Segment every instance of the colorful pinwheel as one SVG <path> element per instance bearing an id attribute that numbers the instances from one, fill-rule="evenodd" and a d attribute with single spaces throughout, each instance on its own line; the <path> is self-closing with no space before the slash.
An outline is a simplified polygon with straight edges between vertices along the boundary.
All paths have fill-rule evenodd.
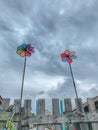
<path id="1" fill-rule="evenodd" d="M 31 46 L 31 44 L 22 44 L 21 46 L 17 47 L 17 52 L 16 50 L 17 54 L 18 54 L 22 57 L 29 56 L 27 57 L 31 56 L 31 53 L 34 53 L 34 48 L 35 47 Z"/>
<path id="2" fill-rule="evenodd" d="M 73 60 L 71 59 L 76 59 L 78 57 L 76 56 L 74 51 L 70 52 L 69 50 L 65 50 L 65 52 L 60 55 L 62 59 L 63 62 L 67 62 L 66 61 L 69 63 L 72 63 Z"/>
<path id="3" fill-rule="evenodd" d="M 75 91 L 76 96 L 78 99 L 78 96 L 76 86 L 74 79 L 73 73 L 72 70 L 71 63 L 74 61 L 72 60 L 77 58 L 78 57 L 74 54 L 76 53 L 73 51 L 70 52 L 69 50 L 65 50 L 62 54 L 61 52 L 60 58 L 61 57 L 63 62 L 68 62 L 69 64 L 69 66 L 72 78 Z"/>
<path id="4" fill-rule="evenodd" d="M 34 47 L 30 44 L 22 44 L 22 45 L 17 47 L 17 49 L 16 53 L 22 57 L 25 57 L 24 62 L 23 74 L 22 79 L 21 91 L 20 100 L 20 115 L 19 128 L 21 130 L 21 123 L 22 113 L 21 115 L 22 111 L 21 113 L 22 101 L 23 93 L 24 79 L 25 75 L 26 61 L 26 57 L 30 57 L 33 52 L 34 54 Z"/>

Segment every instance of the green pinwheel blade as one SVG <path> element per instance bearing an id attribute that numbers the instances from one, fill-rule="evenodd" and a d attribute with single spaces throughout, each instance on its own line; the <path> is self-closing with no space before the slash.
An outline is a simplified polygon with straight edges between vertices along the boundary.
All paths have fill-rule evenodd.
<path id="1" fill-rule="evenodd" d="M 78 57 L 75 55 L 71 55 L 70 58 L 75 59 Z"/>

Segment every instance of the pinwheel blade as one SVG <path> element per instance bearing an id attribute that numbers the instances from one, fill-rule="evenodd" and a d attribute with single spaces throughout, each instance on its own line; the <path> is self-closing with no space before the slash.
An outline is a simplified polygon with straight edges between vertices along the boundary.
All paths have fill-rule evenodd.
<path id="1" fill-rule="evenodd" d="M 26 52 L 25 56 L 29 56 L 27 57 L 31 56 L 31 53 L 27 51 Z"/>
<path id="2" fill-rule="evenodd" d="M 20 53 L 21 58 L 22 57 L 25 57 L 26 55 L 26 51 L 24 51 Z"/>
<path id="3" fill-rule="evenodd" d="M 24 50 L 24 47 L 23 46 L 19 46 L 18 45 L 17 50 Z"/>
<path id="4" fill-rule="evenodd" d="M 75 51 L 71 51 L 70 55 L 75 55 L 76 54 Z"/>
<path id="5" fill-rule="evenodd" d="M 69 50 L 65 50 L 65 52 L 63 52 L 67 55 L 70 55 L 70 51 Z"/>
<path id="6" fill-rule="evenodd" d="M 72 59 L 70 58 L 68 58 L 67 61 L 68 63 L 72 63 Z"/>
<path id="7" fill-rule="evenodd" d="M 67 56 L 65 53 L 63 53 L 59 56 L 61 56 L 61 58 L 63 58 Z"/>
<path id="8" fill-rule="evenodd" d="M 75 55 L 71 55 L 70 58 L 75 59 L 78 57 Z"/>
<path id="9" fill-rule="evenodd" d="M 23 51 L 24 50 L 17 50 L 16 53 L 20 55 Z"/>
<path id="10" fill-rule="evenodd" d="M 67 60 L 67 58 L 65 57 L 61 59 L 63 60 L 61 61 L 66 62 Z"/>
<path id="11" fill-rule="evenodd" d="M 27 44 L 22 44 L 21 47 L 24 47 L 22 48 L 27 49 Z"/>

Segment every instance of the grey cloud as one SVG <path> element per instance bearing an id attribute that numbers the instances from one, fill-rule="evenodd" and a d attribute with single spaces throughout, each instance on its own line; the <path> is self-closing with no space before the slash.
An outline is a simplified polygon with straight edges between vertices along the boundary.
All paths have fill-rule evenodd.
<path id="1" fill-rule="evenodd" d="M 66 98 L 71 98 L 75 97 L 74 87 L 72 81 L 72 79 L 71 78 L 67 78 L 67 81 L 65 80 L 66 81 L 61 84 L 58 83 L 58 85 L 56 89 L 54 91 L 53 89 L 48 92 L 49 96 L 52 97 L 58 97 L 63 98 L 61 97 Z"/>
<path id="2" fill-rule="evenodd" d="M 97 77 L 98 71 L 98 63 L 97 56 L 98 46 L 97 44 L 98 40 L 97 36 L 98 32 L 97 24 L 98 26 L 98 14 L 97 16 L 98 8 L 98 2 L 95 0 L 79 1 L 79 2 L 68 0 L 70 1 L 49 0 L 51 1 L 45 0 L 34 0 L 30 1 L 24 0 L 16 0 L 18 1 L 6 0 L 8 1 L 0 0 L 0 29 L 1 27 L 0 34 L 1 35 L 0 42 L 1 48 L 0 55 L 1 53 L 0 59 L 1 57 L 0 66 L 0 72 L 3 72 L 4 76 L 6 80 L 7 84 L 5 84 L 4 77 L 1 81 L 0 86 L 3 86 L 4 90 L 8 85 L 9 87 L 8 96 L 13 95 L 13 97 L 18 96 L 18 91 L 21 80 L 19 79 L 18 84 L 9 83 L 8 81 L 11 80 L 11 76 L 7 78 L 8 74 L 8 71 L 6 71 L 11 69 L 15 71 L 16 77 L 18 76 L 22 77 L 22 72 L 24 60 L 23 58 L 21 59 L 15 52 L 18 45 L 22 44 L 24 42 L 29 43 L 33 43 L 35 47 L 35 53 L 32 57 L 27 59 L 27 72 L 32 73 L 36 71 L 41 72 L 52 77 L 59 76 L 67 77 L 68 79 L 63 83 L 57 85 L 55 90 L 50 90 L 47 92 L 39 90 L 40 91 L 34 90 L 31 91 L 31 88 L 26 86 L 24 92 L 24 96 L 29 95 L 35 97 L 39 94 L 41 96 L 46 95 L 50 97 L 54 97 L 55 96 L 59 98 L 70 97 L 75 97 L 74 92 L 73 85 L 71 81 L 70 75 L 70 71 L 68 65 L 69 64 L 62 63 L 59 55 L 66 49 L 75 50 L 78 58 L 73 62 L 72 67 L 74 75 L 76 81 L 79 80 L 83 82 L 87 80 L 89 85 L 91 81 L 92 82 L 98 85 Z M 90 96 L 94 96 L 98 93 L 95 93 L 96 89 L 94 90 L 89 90 Z M 82 93 L 82 95 L 86 96 L 86 92 Z M 78 90 L 80 88 L 77 86 Z M 13 87 L 14 84 L 15 90 Z M 0 79 L 2 79 L 1 75 Z M 16 95 L 14 94 L 16 91 Z"/>
<path id="3" fill-rule="evenodd" d="M 37 94 L 40 95 L 41 95 L 45 93 L 44 91 L 41 91 Z"/>

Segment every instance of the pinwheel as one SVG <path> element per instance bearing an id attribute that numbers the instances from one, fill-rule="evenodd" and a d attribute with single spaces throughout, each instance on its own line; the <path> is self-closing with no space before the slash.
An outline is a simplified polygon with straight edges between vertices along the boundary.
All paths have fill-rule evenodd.
<path id="1" fill-rule="evenodd" d="M 18 54 L 22 57 L 24 57 L 29 56 L 27 57 L 31 56 L 32 53 L 34 53 L 34 47 L 30 45 L 32 44 L 22 44 L 21 46 L 17 47 L 17 52 L 16 50 L 17 54 Z"/>
<path id="2" fill-rule="evenodd" d="M 69 50 L 65 50 L 65 52 L 60 55 L 62 59 L 63 62 L 67 62 L 66 61 L 69 63 L 72 63 L 73 60 L 71 59 L 76 59 L 78 57 L 76 56 L 74 51 L 70 52 Z"/>
<path id="3" fill-rule="evenodd" d="M 78 57 L 74 54 L 76 53 L 73 51 L 70 52 L 69 50 L 65 50 L 63 53 L 62 52 L 60 56 L 63 62 L 68 62 L 69 64 L 69 66 L 71 74 L 74 87 L 76 96 L 78 100 L 78 96 L 75 82 L 72 69 L 71 64 L 73 61 L 73 59 L 76 59 Z"/>
<path id="4" fill-rule="evenodd" d="M 22 44 L 22 45 L 17 47 L 17 49 L 16 53 L 22 57 L 24 57 L 25 58 L 24 63 L 23 73 L 22 80 L 21 90 L 20 103 L 20 121 L 19 126 L 21 130 L 21 111 L 22 101 L 23 93 L 24 79 L 25 75 L 26 63 L 26 57 L 30 57 L 33 52 L 34 54 L 34 46 L 33 46 L 30 44 Z"/>

